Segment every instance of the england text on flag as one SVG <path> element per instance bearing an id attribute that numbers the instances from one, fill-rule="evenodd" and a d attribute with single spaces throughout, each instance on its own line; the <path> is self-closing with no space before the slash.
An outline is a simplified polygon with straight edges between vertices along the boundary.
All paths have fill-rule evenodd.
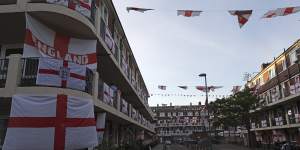
<path id="1" fill-rule="evenodd" d="M 42 24 L 38 21 L 33 18 L 29 15 L 26 15 L 26 33 L 23 57 L 48 57 L 52 58 L 65 60 L 71 62 L 82 65 L 86 65 L 88 67 L 92 69 L 96 69 L 97 65 L 96 47 L 97 41 L 95 40 L 89 40 L 73 38 L 56 32 Z"/>
<path id="2" fill-rule="evenodd" d="M 14 95 L 12 98 L 12 103 L 8 126 L 3 148 L 5 150 L 17 150 L 21 149 L 28 150 L 50 150 L 77 149 L 81 149 L 95 146 L 98 144 L 94 114 L 93 100 L 88 98 L 63 95 L 36 96 L 20 95 Z"/>

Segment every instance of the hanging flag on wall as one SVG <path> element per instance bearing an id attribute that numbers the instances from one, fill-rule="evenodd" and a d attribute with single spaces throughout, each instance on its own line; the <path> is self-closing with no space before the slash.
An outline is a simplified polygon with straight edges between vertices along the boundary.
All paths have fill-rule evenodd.
<path id="1" fill-rule="evenodd" d="M 199 16 L 200 15 L 202 11 L 192 10 L 177 10 L 177 16 L 181 16 L 179 15 L 187 17 L 192 17 Z"/>
<path id="2" fill-rule="evenodd" d="M 97 129 L 98 143 L 101 144 L 102 144 L 103 140 L 103 136 L 105 131 L 105 127 L 106 117 L 106 113 L 98 113 L 97 116 L 96 129 L 97 127 L 96 131 Z"/>
<path id="3" fill-rule="evenodd" d="M 180 88 L 186 90 L 188 89 L 188 86 L 177 86 Z"/>
<path id="4" fill-rule="evenodd" d="M 238 18 L 238 20 L 240 28 L 241 28 L 247 23 L 249 19 L 252 14 L 252 10 L 232 10 L 228 12 L 230 13 L 230 14 L 234 16 L 237 16 Z"/>
<path id="5" fill-rule="evenodd" d="M 85 90 L 86 86 L 86 67 L 84 66 L 72 63 L 66 61 L 49 58 L 40 58 L 39 61 L 38 71 L 37 75 L 36 84 L 39 85 L 53 86 L 65 88 L 77 89 L 83 91 Z"/>
<path id="6" fill-rule="evenodd" d="M 274 9 L 276 10 L 271 10 L 264 14 L 262 18 L 271 18 L 279 16 L 284 16 L 299 12 L 300 10 L 300 6 L 296 7 L 292 7 L 280 8 Z"/>
<path id="7" fill-rule="evenodd" d="M 142 8 L 134 7 L 127 7 L 126 9 L 128 12 L 128 14 L 131 10 L 143 13 L 146 11 L 153 10 L 155 9 Z"/>
<path id="8" fill-rule="evenodd" d="M 96 46 L 97 40 L 88 40 L 73 38 L 56 32 L 50 29 L 33 18 L 29 15 L 26 14 L 26 35 L 25 40 L 23 57 L 48 57 L 52 58 L 59 59 L 75 63 L 81 65 L 85 65 L 91 69 L 96 69 L 97 65 Z"/>
<path id="9" fill-rule="evenodd" d="M 37 150 L 50 150 L 57 149 L 61 150 L 66 149 L 82 149 L 98 145 L 96 129 L 96 124 L 94 116 L 94 109 L 93 100 L 85 97 L 76 97 L 64 95 L 36 96 L 14 95 L 12 98 L 11 110 L 9 120 L 7 131 L 3 147 L 6 150 L 16 149 Z"/>
<path id="10" fill-rule="evenodd" d="M 90 18 L 91 16 L 91 8 L 92 0 L 47 0 L 48 3 L 50 3 L 64 6 L 76 11 L 84 15 L 85 16 Z"/>
<path id="11" fill-rule="evenodd" d="M 157 87 L 161 90 L 166 90 L 166 86 L 162 85 L 160 85 Z"/>

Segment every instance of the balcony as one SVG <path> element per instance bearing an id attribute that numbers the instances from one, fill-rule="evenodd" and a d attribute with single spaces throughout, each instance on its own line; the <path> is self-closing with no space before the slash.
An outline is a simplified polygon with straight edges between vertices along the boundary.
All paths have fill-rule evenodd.
<path id="1" fill-rule="evenodd" d="M 0 59 L 0 88 L 4 88 L 6 83 L 7 76 L 8 64 L 8 59 Z"/>

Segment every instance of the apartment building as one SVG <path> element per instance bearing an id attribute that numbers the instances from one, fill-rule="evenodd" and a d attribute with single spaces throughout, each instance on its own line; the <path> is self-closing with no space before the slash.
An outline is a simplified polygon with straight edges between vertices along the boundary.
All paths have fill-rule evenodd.
<path id="1" fill-rule="evenodd" d="M 259 99 L 259 103 L 256 104 L 255 109 L 251 110 L 250 112 L 252 116 L 251 121 L 251 131 L 255 133 L 257 142 L 271 149 L 274 144 L 280 142 L 290 141 L 294 143 L 300 144 L 300 75 L 300 66 L 299 62 L 300 46 L 300 41 L 298 40 L 286 50 L 271 62 L 262 65 L 261 70 L 256 76 L 249 81 L 247 85 L 251 88 L 253 88 Z"/>
<path id="2" fill-rule="evenodd" d="M 91 4 L 89 17 L 77 10 L 72 9 L 50 0 L 1 0 L 0 5 L 0 18 L 3 20 L 0 24 L 0 119 L 0 149 L 4 141 L 10 112 L 12 96 L 16 94 L 37 94 L 42 95 L 63 93 L 68 95 L 86 97 L 92 99 L 94 103 L 95 114 L 102 113 L 106 113 L 104 133 L 104 140 L 116 146 L 126 143 L 130 140 L 146 140 L 151 138 L 155 132 L 153 122 L 154 120 L 152 111 L 148 104 L 148 92 L 129 44 L 113 4 L 111 0 L 92 0 Z M 77 38 L 97 41 L 96 48 L 96 55 L 97 65 L 95 69 L 87 69 L 86 74 L 86 88 L 82 90 L 58 87 L 41 86 L 36 84 L 39 60 L 38 58 L 23 57 L 24 49 L 24 41 L 26 33 L 26 14 L 58 33 Z M 71 0 L 63 2 L 75 2 Z"/>
<path id="3" fill-rule="evenodd" d="M 151 107 L 154 113 L 154 115 L 156 122 L 155 130 L 161 142 L 168 141 L 178 142 L 182 142 L 188 140 L 190 140 L 193 136 L 193 134 L 197 134 L 199 135 L 204 132 L 208 131 L 209 124 L 208 119 L 208 113 L 204 105 L 198 104 L 200 105 L 192 105 L 192 104 L 184 106 L 172 106 L 171 102 L 169 106 L 168 107 L 165 103 L 161 106 L 157 105 L 156 107 Z"/>

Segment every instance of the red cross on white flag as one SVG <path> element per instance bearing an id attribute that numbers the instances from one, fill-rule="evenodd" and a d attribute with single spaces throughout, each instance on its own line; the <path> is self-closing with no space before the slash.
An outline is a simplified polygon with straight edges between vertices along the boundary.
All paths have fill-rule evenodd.
<path id="1" fill-rule="evenodd" d="M 91 17 L 91 8 L 92 0 L 47 0 L 48 3 L 59 4 L 57 5 L 62 5 L 71 9 L 77 11 L 87 17 Z"/>
<path id="2" fill-rule="evenodd" d="M 36 96 L 14 95 L 12 99 L 11 111 L 9 119 L 8 127 L 3 147 L 4 150 L 53 150 L 76 149 L 81 149 L 95 146 L 99 143 L 97 141 L 96 124 L 94 114 L 93 103 L 92 99 L 80 97 L 74 97 L 65 95 L 41 96 Z"/>
<path id="3" fill-rule="evenodd" d="M 94 70 L 97 66 L 96 46 L 97 42 L 96 40 L 88 40 L 73 38 L 56 32 L 50 29 L 33 18 L 29 15 L 26 15 L 26 33 L 23 57 L 47 57 L 64 60 L 70 62 L 81 65 L 84 65 Z"/>
<path id="4" fill-rule="evenodd" d="M 264 14 L 262 18 L 270 18 L 280 16 L 284 16 L 299 12 L 300 10 L 300 6 L 296 7 L 290 7 L 282 8 L 278 8 L 274 10 L 271 10 Z"/>
<path id="5" fill-rule="evenodd" d="M 252 14 L 252 10 L 232 10 L 228 12 L 230 13 L 230 14 L 234 16 L 237 16 L 238 18 L 238 20 L 240 28 L 241 28 L 247 23 L 249 19 Z"/>
<path id="6" fill-rule="evenodd" d="M 177 10 L 177 14 L 179 17 L 179 15 L 183 16 L 188 17 L 200 16 L 200 15 L 202 11 L 194 10 Z"/>
<path id="7" fill-rule="evenodd" d="M 85 90 L 86 86 L 86 67 L 72 63 L 66 61 L 48 58 L 40 58 L 39 60 L 39 64 L 37 78 L 36 82 L 38 86 L 39 85 L 53 86 L 65 88 L 76 89 L 83 91 Z"/>

